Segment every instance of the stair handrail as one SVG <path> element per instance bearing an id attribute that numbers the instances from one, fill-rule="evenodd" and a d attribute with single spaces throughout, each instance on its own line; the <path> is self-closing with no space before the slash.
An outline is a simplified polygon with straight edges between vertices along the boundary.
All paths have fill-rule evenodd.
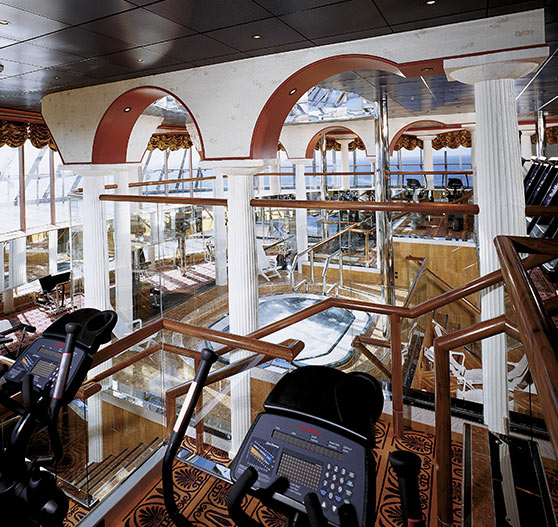
<path id="1" fill-rule="evenodd" d="M 451 411 L 449 351 L 504 332 L 516 339 L 520 338 L 519 330 L 515 324 L 505 316 L 501 316 L 475 324 L 469 327 L 438 337 L 434 339 L 435 387 L 435 422 L 436 436 L 435 453 L 437 508 L 438 525 L 452 525 L 453 519 L 452 495 L 451 442 Z"/>
<path id="2" fill-rule="evenodd" d="M 447 291 L 453 290 L 455 288 L 449 284 L 429 268 L 427 267 L 423 267 L 427 257 L 416 257 L 409 255 L 405 257 L 407 260 L 412 261 L 418 264 L 419 260 L 421 263 L 421 268 L 419 269 L 419 273 L 423 272 L 431 276 Z M 472 302 L 466 298 L 462 298 L 461 301 L 466 304 L 469 308 L 477 314 L 480 314 L 481 312 L 480 308 Z M 407 300 L 405 304 L 406 306 L 411 294 L 411 289 Z M 415 283 L 412 284 L 415 286 Z"/>
<path id="3" fill-rule="evenodd" d="M 516 313 L 521 334 L 521 339 L 529 365 L 531 375 L 536 387 L 547 429 L 556 454 L 558 454 L 558 353 L 558 331 L 545 309 L 544 304 L 533 283 L 521 263 L 520 253 L 543 254 L 550 254 L 554 257 L 558 256 L 558 240 L 535 239 L 530 237 L 497 236 L 495 242 L 502 269 L 505 284 Z"/>
<path id="4" fill-rule="evenodd" d="M 344 229 L 330 236 L 324 240 L 317 242 L 301 252 L 295 255 L 288 271 L 290 279 L 291 290 L 295 291 L 302 285 L 307 283 L 306 278 L 297 284 L 295 284 L 295 275 L 299 260 L 307 254 L 310 255 L 310 273 L 311 277 L 310 284 L 314 286 L 314 256 L 316 251 L 333 240 L 357 228 L 361 227 L 364 223 L 368 222 L 371 218 L 367 218 L 357 223 L 353 223 Z"/>

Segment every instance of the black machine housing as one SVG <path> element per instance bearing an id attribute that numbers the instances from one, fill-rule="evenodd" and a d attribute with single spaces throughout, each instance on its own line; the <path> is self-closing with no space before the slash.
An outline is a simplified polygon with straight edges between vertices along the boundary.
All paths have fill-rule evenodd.
<path id="1" fill-rule="evenodd" d="M 257 472 L 257 478 L 251 485 L 250 493 L 287 515 L 301 519 L 301 525 L 349 525 L 368 526 L 374 523 L 375 489 L 375 463 L 372 450 L 375 444 L 375 424 L 384 408 L 381 384 L 368 374 L 357 372 L 347 373 L 324 366 L 306 366 L 285 375 L 277 384 L 264 402 L 265 411 L 257 416 L 231 465 L 231 477 L 238 485 L 247 471 Z M 249 524 L 235 514 L 239 508 L 235 502 L 244 497 L 232 491 L 228 509 L 232 518 L 238 525 Z M 309 511 L 308 497 L 313 494 L 318 499 L 314 501 L 318 510 Z M 344 523 L 343 517 L 351 518 Z"/>
<path id="2" fill-rule="evenodd" d="M 52 526 L 61 527 L 68 508 L 68 499 L 57 485 L 55 476 L 43 468 L 61 459 L 63 450 L 57 427 L 59 411 L 72 400 L 85 379 L 99 346 L 109 341 L 118 316 L 113 312 L 85 308 L 64 315 L 45 330 L 42 336 L 38 338 L 25 349 L 0 381 L 0 404 L 21 415 L 0 455 L 0 508 L 5 525 L 18 525 L 22 527 Z M 35 432 L 47 427 L 53 455 L 33 461 L 26 458 L 27 448 Z M 23 396 L 23 404 L 13 401 L 10 396 L 21 391 Z"/>

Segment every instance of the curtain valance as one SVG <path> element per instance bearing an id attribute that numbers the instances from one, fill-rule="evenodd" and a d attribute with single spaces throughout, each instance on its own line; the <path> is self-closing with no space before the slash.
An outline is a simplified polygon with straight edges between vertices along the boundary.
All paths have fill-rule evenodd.
<path id="1" fill-rule="evenodd" d="M 53 141 L 50 133 L 46 125 L 38 124 L 33 124 L 22 122 L 8 121 L 0 120 L 0 147 L 6 145 L 13 148 L 21 146 L 29 139 L 35 148 L 42 148 L 47 146 L 56 152 L 56 147 Z"/>

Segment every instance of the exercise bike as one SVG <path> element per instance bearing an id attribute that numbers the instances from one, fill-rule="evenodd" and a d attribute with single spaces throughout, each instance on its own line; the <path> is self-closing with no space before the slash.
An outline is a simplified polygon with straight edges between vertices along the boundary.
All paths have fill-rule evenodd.
<path id="1" fill-rule="evenodd" d="M 45 468 L 53 465 L 63 457 L 63 446 L 57 427 L 60 410 L 71 402 L 85 378 L 100 345 L 109 341 L 117 318 L 116 312 L 84 308 L 63 316 L 55 322 L 24 350 L 0 381 L 0 404 L 21 416 L 15 425 L 7 442 L 0 454 L 0 508 L 5 525 L 17 525 L 23 527 L 62 527 L 70 501 L 56 483 L 56 477 Z M 47 428 L 52 454 L 32 461 L 26 458 L 27 448 L 36 431 Z M 18 392 L 22 393 L 22 403 L 13 400 L 10 396 Z"/>

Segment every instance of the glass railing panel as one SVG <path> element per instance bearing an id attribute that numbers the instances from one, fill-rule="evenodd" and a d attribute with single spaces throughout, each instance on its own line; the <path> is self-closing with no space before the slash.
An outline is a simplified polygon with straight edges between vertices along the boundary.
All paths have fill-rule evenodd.
<path id="1" fill-rule="evenodd" d="M 122 369 L 97 382 L 103 387 L 101 391 L 82 402 L 77 400 L 70 404 L 69 411 L 79 412 L 84 434 L 76 438 L 75 428 L 69 427 L 66 433 L 69 446 L 67 450 L 76 460 L 73 471 L 58 474 L 64 489 L 83 504 L 90 506 L 103 499 L 138 468 L 162 445 L 166 435 L 164 415 L 163 374 L 165 358 L 160 350 L 161 334 L 156 334 L 90 371 L 89 378 L 101 375 L 110 368 Z"/>

